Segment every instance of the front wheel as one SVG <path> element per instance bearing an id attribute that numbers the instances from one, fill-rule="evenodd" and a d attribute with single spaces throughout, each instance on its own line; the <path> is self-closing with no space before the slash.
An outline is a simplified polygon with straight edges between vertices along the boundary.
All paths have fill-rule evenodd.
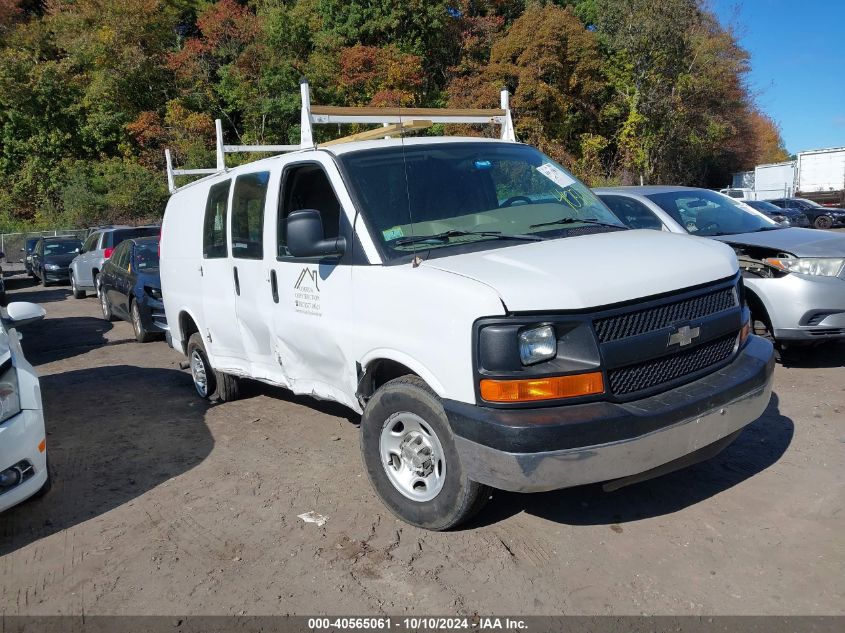
<path id="1" fill-rule="evenodd" d="M 361 420 L 361 447 L 364 464 L 374 489 L 388 509 L 401 519 L 413 525 L 432 530 L 447 530 L 467 521 L 479 511 L 489 498 L 489 488 L 468 479 L 464 472 L 444 409 L 437 395 L 418 376 L 405 376 L 390 381 L 378 389 L 368 403 Z"/>
<path id="2" fill-rule="evenodd" d="M 829 229 L 833 226 L 833 221 L 831 217 L 825 215 L 821 215 L 816 218 L 814 222 L 814 226 L 818 229 Z"/>

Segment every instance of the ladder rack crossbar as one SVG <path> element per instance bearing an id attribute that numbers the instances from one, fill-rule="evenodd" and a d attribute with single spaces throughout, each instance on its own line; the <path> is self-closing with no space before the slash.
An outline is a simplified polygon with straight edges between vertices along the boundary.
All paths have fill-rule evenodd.
<path id="1" fill-rule="evenodd" d="M 365 140 L 392 136 L 442 123 L 457 124 L 494 124 L 500 126 L 500 139 L 512 142 L 516 140 L 509 102 L 510 95 L 506 89 L 500 92 L 500 107 L 487 109 L 467 108 L 433 108 L 312 106 L 308 82 L 303 79 L 300 83 L 301 106 L 300 117 L 300 145 L 224 145 L 222 123 L 220 119 L 215 120 L 216 144 L 216 167 L 201 169 L 174 169 L 170 150 L 165 150 L 168 186 L 172 194 L 180 188 L 175 185 L 175 176 L 204 176 L 226 172 L 226 153 L 282 153 L 317 147 L 313 131 L 313 125 L 346 124 L 383 125 L 382 129 L 367 130 L 321 144 L 320 146 L 333 145 L 356 140 Z"/>

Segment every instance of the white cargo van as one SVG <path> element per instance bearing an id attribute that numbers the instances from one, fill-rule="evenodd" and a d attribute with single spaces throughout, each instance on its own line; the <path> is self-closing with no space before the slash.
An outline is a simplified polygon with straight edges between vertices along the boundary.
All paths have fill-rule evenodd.
<path id="1" fill-rule="evenodd" d="M 302 147 L 260 147 L 289 153 L 228 169 L 223 154 L 248 148 L 223 146 L 218 133 L 218 166 L 212 174 L 176 190 L 168 204 L 162 228 L 161 273 L 171 345 L 187 356 L 198 395 L 228 400 L 237 397 L 239 379 L 250 378 L 341 403 L 360 413 L 363 462 L 375 489 L 388 508 L 405 521 L 430 529 L 447 529 L 470 517 L 489 498 L 488 486 L 513 491 L 542 491 L 606 480 L 612 488 L 667 472 L 714 455 L 763 412 L 770 397 L 773 362 L 772 345 L 750 333 L 734 251 L 718 242 L 660 232 L 626 229 L 582 183 L 534 148 L 514 142 L 506 99 L 499 110 L 402 110 L 311 107 L 303 85 Z M 438 137 L 381 139 L 438 122 L 501 123 L 503 139 Z M 343 141 L 314 146 L 312 124 L 354 122 L 386 125 Z M 171 180 L 191 172 L 169 170 Z"/>

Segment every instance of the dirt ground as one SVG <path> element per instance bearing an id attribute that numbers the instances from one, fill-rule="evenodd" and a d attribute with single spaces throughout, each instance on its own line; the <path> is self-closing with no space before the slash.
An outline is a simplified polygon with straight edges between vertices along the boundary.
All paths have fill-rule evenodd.
<path id="1" fill-rule="evenodd" d="M 49 318 L 24 330 L 23 348 L 41 376 L 55 486 L 44 499 L 29 502 L 0 515 L 0 611 L 6 614 L 483 614 L 845 614 L 845 344 L 810 351 L 792 366 L 776 368 L 775 392 L 764 416 L 747 428 L 734 444 L 710 462 L 608 494 L 596 486 L 532 495 L 497 493 L 482 514 L 463 530 L 443 534 L 422 531 L 397 521 L 374 497 L 360 463 L 356 417 L 342 408 L 253 384 L 242 401 L 208 406 L 194 395 L 189 373 L 178 368 L 180 357 L 162 342 L 136 344 L 129 323 L 105 323 L 95 298 L 73 300 L 66 287 L 39 289 L 17 278 L 9 279 L 10 299 L 43 303 Z M 329 517 L 324 527 L 305 523 L 296 516 L 311 510 Z"/>

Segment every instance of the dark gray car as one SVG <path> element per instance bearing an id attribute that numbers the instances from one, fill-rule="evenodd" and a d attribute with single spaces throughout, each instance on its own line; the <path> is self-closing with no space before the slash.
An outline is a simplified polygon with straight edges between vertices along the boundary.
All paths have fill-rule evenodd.
<path id="1" fill-rule="evenodd" d="M 98 275 L 116 247 L 123 241 L 130 238 L 156 236 L 160 233 L 160 226 L 150 225 L 138 227 L 124 226 L 111 227 L 94 230 L 86 239 L 79 254 L 70 265 L 70 280 L 74 297 L 83 299 L 88 291 L 98 292 Z"/>
<path id="2" fill-rule="evenodd" d="M 621 221 L 634 228 L 650 228 L 713 238 L 731 245 L 737 254 L 745 283 L 747 300 L 757 333 L 770 336 L 779 343 L 814 342 L 845 338 L 845 236 L 833 232 L 781 226 L 769 218 L 724 195 L 705 189 L 665 186 L 600 188 L 593 190 Z"/>

